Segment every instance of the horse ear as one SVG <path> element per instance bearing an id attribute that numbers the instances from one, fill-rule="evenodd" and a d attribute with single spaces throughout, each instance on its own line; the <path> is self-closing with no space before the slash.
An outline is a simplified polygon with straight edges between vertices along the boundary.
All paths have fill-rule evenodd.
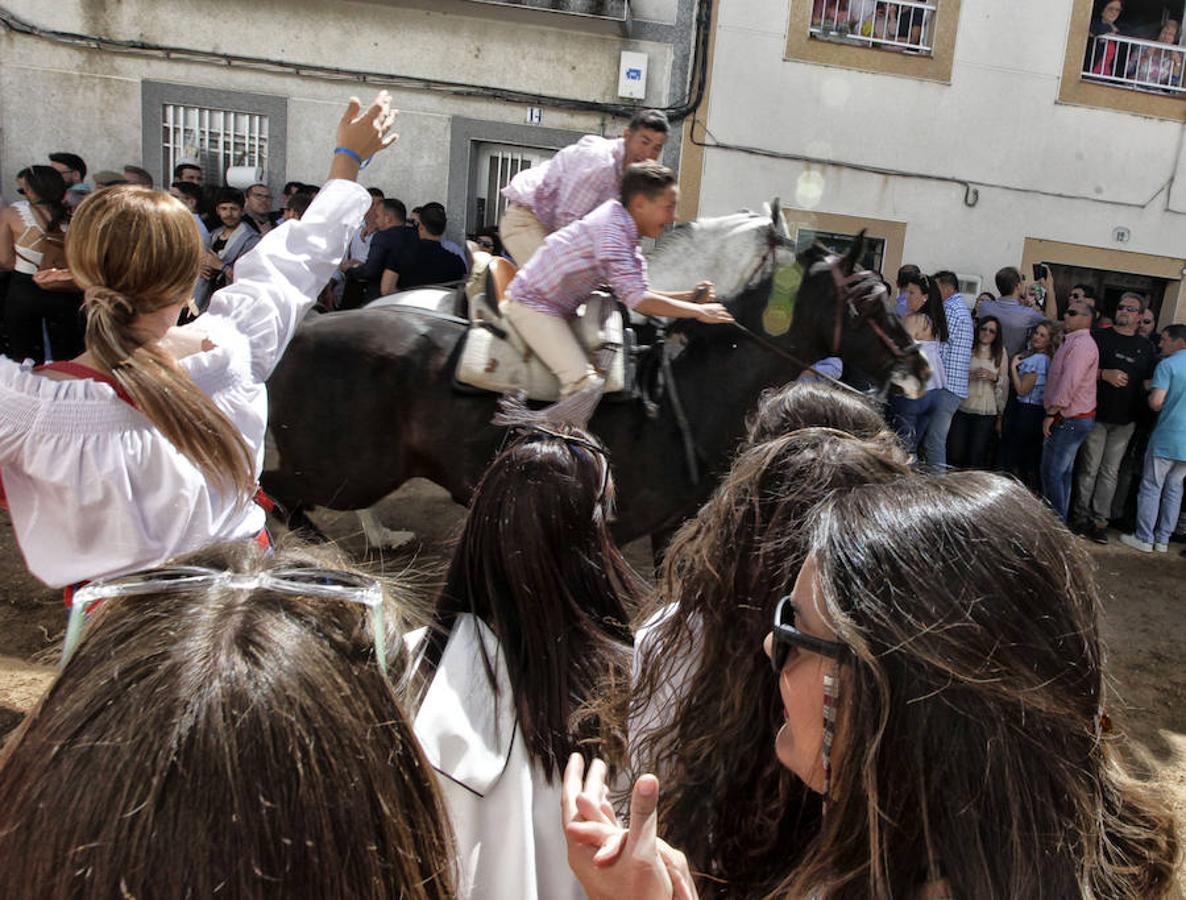
<path id="1" fill-rule="evenodd" d="M 776 234 L 786 238 L 790 237 L 782 212 L 780 202 L 780 198 L 775 197 L 769 205 L 770 214 Z"/>
<path id="2" fill-rule="evenodd" d="M 847 275 L 851 275 L 856 270 L 865 251 L 867 243 L 866 236 L 866 229 L 862 229 L 857 236 L 852 246 L 841 262 L 842 271 Z"/>

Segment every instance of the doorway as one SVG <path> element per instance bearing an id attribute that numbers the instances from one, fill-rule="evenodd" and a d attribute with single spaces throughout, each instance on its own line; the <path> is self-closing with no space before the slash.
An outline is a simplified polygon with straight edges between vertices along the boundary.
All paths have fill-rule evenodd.
<path id="1" fill-rule="evenodd" d="M 1120 298 L 1125 293 L 1137 293 L 1145 298 L 1146 306 L 1153 309 L 1155 316 L 1160 315 L 1167 287 L 1170 283 L 1167 279 L 1065 264 L 1050 263 L 1060 314 L 1065 307 L 1070 290 L 1076 285 L 1089 285 L 1094 291 L 1097 309 L 1102 316 L 1113 317 Z"/>

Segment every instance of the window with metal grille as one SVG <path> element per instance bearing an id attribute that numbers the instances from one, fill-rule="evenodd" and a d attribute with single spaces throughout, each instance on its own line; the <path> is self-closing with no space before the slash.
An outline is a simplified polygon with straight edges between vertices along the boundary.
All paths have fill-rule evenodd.
<path id="1" fill-rule="evenodd" d="M 162 171 L 170 178 L 176 165 L 185 161 L 201 166 L 206 184 L 221 185 L 226 183 L 226 171 L 232 167 L 244 166 L 262 169 L 261 181 L 267 182 L 268 169 L 269 117 L 265 115 L 206 107 L 164 103 L 162 110 Z"/>
<path id="2" fill-rule="evenodd" d="M 477 228 L 497 225 L 506 208 L 507 200 L 500 193 L 518 173 L 524 170 L 541 164 L 553 156 L 556 151 L 552 150 L 506 144 L 480 143 L 477 149 L 477 174 L 471 195 L 471 203 Z"/>
<path id="3" fill-rule="evenodd" d="M 889 51 L 903 52 L 930 56 L 933 52 L 933 38 L 937 3 L 914 0 L 814 0 L 810 28 L 811 38 L 866 46 Z"/>
<path id="4" fill-rule="evenodd" d="M 1127 3 L 1102 3 L 1092 20 L 1082 71 L 1085 80 L 1148 92 L 1186 96 L 1186 48 L 1182 44 L 1182 19 L 1186 11 L 1179 12 L 1177 7 L 1181 0 L 1176 0 L 1173 11 L 1161 0 L 1131 0 Z"/>

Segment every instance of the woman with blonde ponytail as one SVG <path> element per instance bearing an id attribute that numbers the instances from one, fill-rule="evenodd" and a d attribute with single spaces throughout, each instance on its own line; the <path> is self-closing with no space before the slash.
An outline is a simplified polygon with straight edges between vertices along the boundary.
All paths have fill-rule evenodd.
<path id="1" fill-rule="evenodd" d="M 190 210 L 168 194 L 126 184 L 98 192 L 78 206 L 66 240 L 66 257 L 76 283 L 85 290 L 86 351 L 72 361 L 38 368 L 0 359 L 0 473 L 16 533 L 30 571 L 51 586 L 71 586 L 81 581 L 143 569 L 216 542 L 256 537 L 264 530 L 264 512 L 252 502 L 263 458 L 267 403 L 265 383 L 302 318 L 340 262 L 350 236 L 370 206 L 370 195 L 355 181 L 362 161 L 394 142 L 389 96 L 383 91 L 364 112 L 353 98 L 340 123 L 327 184 L 302 218 L 273 231 L 237 265 L 235 283 L 214 295 L 206 314 L 184 327 L 175 324 L 197 281 L 203 248 Z"/>

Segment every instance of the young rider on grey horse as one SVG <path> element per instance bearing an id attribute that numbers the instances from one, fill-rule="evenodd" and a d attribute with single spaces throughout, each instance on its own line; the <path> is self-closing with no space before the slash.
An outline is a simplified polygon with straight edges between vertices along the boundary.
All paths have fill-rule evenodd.
<path id="1" fill-rule="evenodd" d="M 664 227 L 673 222 L 678 195 L 675 173 L 652 160 L 629 166 L 622 182 L 621 199 L 610 199 L 585 217 L 550 235 L 544 244 L 509 284 L 502 306 L 503 312 L 530 347 L 560 380 L 562 398 L 584 388 L 601 388 L 601 378 L 568 324 L 595 288 L 608 283 L 619 301 L 643 314 L 679 318 L 694 318 L 709 324 L 731 323 L 732 317 L 722 304 L 712 302 L 715 297 L 711 282 L 702 282 L 695 291 L 657 292 L 648 286 L 646 262 L 639 247 L 640 236 L 659 237 Z M 696 302 L 698 292 L 706 302 Z"/>

